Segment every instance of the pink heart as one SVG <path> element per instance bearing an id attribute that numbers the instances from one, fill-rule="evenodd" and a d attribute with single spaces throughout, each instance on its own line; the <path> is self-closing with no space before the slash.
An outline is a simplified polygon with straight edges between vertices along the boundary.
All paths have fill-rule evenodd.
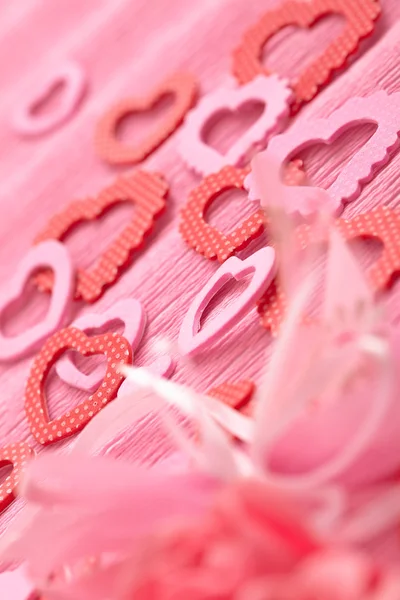
<path id="1" fill-rule="evenodd" d="M 116 321 L 121 321 L 125 324 L 122 336 L 131 343 L 132 351 L 136 349 L 142 338 L 146 322 L 146 317 L 144 311 L 140 302 L 134 299 L 127 298 L 120 301 L 101 314 L 88 313 L 74 321 L 71 326 L 86 332 L 91 329 L 104 327 L 111 324 Z M 97 388 L 104 375 L 104 369 L 100 366 L 88 375 L 81 372 L 74 364 L 68 356 L 64 356 L 56 363 L 56 371 L 59 377 L 66 383 L 71 386 L 82 390 L 91 391 Z"/>
<path id="2" fill-rule="evenodd" d="M 275 251 L 269 246 L 256 252 L 248 258 L 244 260 L 234 257 L 229 258 L 216 272 L 203 289 L 194 299 L 182 323 L 179 335 L 178 344 L 183 354 L 192 355 L 202 350 L 225 332 L 228 328 L 241 319 L 244 314 L 251 308 L 267 289 L 276 274 L 275 257 Z M 212 322 L 199 331 L 201 315 L 215 294 L 232 278 L 237 280 L 254 271 L 254 274 L 251 281 L 243 293 L 233 303 L 226 307 L 220 315 Z"/>
<path id="3" fill-rule="evenodd" d="M 37 270 L 44 267 L 49 267 L 55 272 L 55 283 L 52 294 L 50 307 L 44 320 L 26 330 L 17 336 L 7 337 L 0 331 L 0 360 L 10 360 L 19 358 L 30 351 L 59 328 L 63 324 L 69 308 L 74 288 L 74 272 L 69 254 L 65 246 L 60 242 L 51 240 L 32 247 L 19 265 L 11 281 L 7 282 L 7 286 L 0 291 L 0 320 L 6 308 L 20 297 L 30 276 Z"/>
<path id="4" fill-rule="evenodd" d="M 344 132 L 358 123 L 376 123 L 378 127 L 374 134 L 344 167 L 337 178 L 326 191 L 316 187 L 297 187 L 286 190 L 290 197 L 287 209 L 291 212 L 298 212 L 308 217 L 312 203 L 323 204 L 325 199 L 333 214 L 340 213 L 345 203 L 352 201 L 359 196 L 363 184 L 373 179 L 375 171 L 388 162 L 392 150 L 397 146 L 400 129 L 400 93 L 388 94 L 384 91 L 380 91 L 368 97 L 352 98 L 326 118 L 306 120 L 300 118 L 285 132 L 272 138 L 267 149 L 262 155 L 269 161 L 279 161 L 280 167 L 298 152 L 310 146 L 320 143 L 331 143 Z M 255 180 L 250 176 L 246 185 L 250 191 L 249 196 L 250 200 L 260 200 L 261 196 Z"/>
<path id="5" fill-rule="evenodd" d="M 289 113 L 289 101 L 292 96 L 292 92 L 286 80 L 279 79 L 276 75 L 267 76 L 260 75 L 249 83 L 238 88 L 221 88 L 210 94 L 206 95 L 196 108 L 189 113 L 181 137 L 180 152 L 184 161 L 191 167 L 202 174 L 210 174 L 220 170 L 227 165 L 240 166 L 246 159 L 251 150 L 264 148 L 269 137 L 279 127 L 280 123 Z M 221 113 L 234 112 L 244 105 L 256 101 L 261 101 L 264 105 L 264 110 L 260 117 L 224 155 L 204 142 L 202 136 L 207 123 L 215 121 Z"/>
<path id="6" fill-rule="evenodd" d="M 86 83 L 86 76 L 84 71 L 78 63 L 69 61 L 59 66 L 55 72 L 49 74 L 45 80 L 39 84 L 42 88 L 37 91 L 35 96 L 27 101 L 24 94 L 24 103 L 16 107 L 13 117 L 13 125 L 15 130 L 22 136 L 36 136 L 45 134 L 55 129 L 63 123 L 71 116 L 81 100 L 85 91 Z M 32 113 L 33 108 L 40 102 L 48 97 L 56 85 L 61 83 L 64 87 L 61 94 L 59 107 L 48 114 L 37 116 Z"/>

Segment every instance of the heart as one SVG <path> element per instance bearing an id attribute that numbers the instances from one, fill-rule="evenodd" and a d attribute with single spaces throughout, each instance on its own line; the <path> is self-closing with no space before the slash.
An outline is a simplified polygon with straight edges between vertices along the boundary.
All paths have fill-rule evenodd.
<path id="1" fill-rule="evenodd" d="M 204 178 L 198 187 L 191 191 L 187 203 L 181 212 L 180 217 L 179 230 L 188 245 L 207 258 L 212 259 L 217 258 L 219 262 L 223 262 L 235 253 L 243 248 L 264 231 L 265 219 L 263 210 L 258 210 L 231 233 L 226 235 L 220 232 L 205 221 L 205 212 L 216 198 L 226 190 L 235 189 L 244 190 L 244 180 L 250 169 L 240 169 L 230 166 L 226 166 L 220 171 Z"/>
<path id="2" fill-rule="evenodd" d="M 285 80 L 281 80 L 275 75 L 268 77 L 260 75 L 249 83 L 239 88 L 220 88 L 204 97 L 195 109 L 189 113 L 182 131 L 179 149 L 182 158 L 188 165 L 201 174 L 210 174 L 228 165 L 241 166 L 246 162 L 252 150 L 264 148 L 271 134 L 277 130 L 281 122 L 289 113 L 289 103 L 292 93 Z M 207 123 L 215 121 L 223 113 L 236 111 L 245 104 L 252 103 L 260 100 L 264 106 L 263 112 L 259 118 L 224 155 L 204 142 L 203 136 Z"/>
<path id="3" fill-rule="evenodd" d="M 91 270 L 78 269 L 75 294 L 75 299 L 83 299 L 88 302 L 95 302 L 104 292 L 106 287 L 114 283 L 119 277 L 123 268 L 127 267 L 134 251 L 142 245 L 145 237 L 152 229 L 155 219 L 165 207 L 165 198 L 168 191 L 168 185 L 160 175 L 141 171 L 136 171 L 129 175 L 118 178 L 112 185 L 102 190 L 97 197 L 72 202 L 61 212 L 52 217 L 46 227 L 36 238 L 35 243 L 50 239 L 62 240 L 72 228 L 81 222 L 95 220 L 105 213 L 109 208 L 118 203 L 124 201 L 132 203 L 135 209 L 132 219 L 119 235 L 101 255 Z M 41 290 L 47 291 L 52 289 L 53 281 L 51 273 L 44 271 L 36 276 L 35 280 Z"/>
<path id="4" fill-rule="evenodd" d="M 35 456 L 35 452 L 29 445 L 24 442 L 17 442 L 0 449 L 0 468 L 12 464 L 13 468 L 10 474 L 0 486 L 0 513 L 4 511 L 13 501 L 17 495 L 17 490 L 26 466 L 29 461 Z"/>
<path id="5" fill-rule="evenodd" d="M 375 209 L 358 215 L 348 220 L 342 218 L 336 219 L 335 226 L 346 240 L 351 240 L 359 238 L 376 238 L 382 243 L 383 249 L 378 259 L 367 271 L 367 279 L 373 289 L 378 292 L 390 285 L 394 275 L 400 271 L 400 212 L 385 206 L 381 206 Z M 273 335 L 277 335 L 286 312 L 287 302 L 282 289 L 276 278 L 257 305 L 263 327 L 270 330 Z M 297 227 L 296 234 L 299 248 L 304 249 L 313 243 L 327 242 L 326 238 L 317 239 L 312 235 L 313 230 L 307 223 Z"/>
<path id="6" fill-rule="evenodd" d="M 36 357 L 32 366 L 25 389 L 25 411 L 31 433 L 40 444 L 47 445 L 64 439 L 82 430 L 97 413 L 112 400 L 116 397 L 118 389 L 124 378 L 118 371 L 120 365 L 130 363 L 132 358 L 132 352 L 128 341 L 123 337 L 115 333 L 106 334 L 93 337 L 89 337 L 76 328 L 65 328 L 52 336 L 44 345 L 40 352 Z M 107 359 L 107 369 L 104 379 L 95 392 L 75 408 L 52 420 L 49 419 L 44 391 L 46 378 L 51 368 L 62 353 L 69 349 L 75 350 L 86 356 L 97 354 L 104 354 Z"/>
<path id="7" fill-rule="evenodd" d="M 25 355 L 61 326 L 68 312 L 74 288 L 74 272 L 68 251 L 62 244 L 56 241 L 46 241 L 31 249 L 25 256 L 18 266 L 14 275 L 0 293 L 0 322 L 6 308 L 22 296 L 26 283 L 31 275 L 39 268 L 50 266 L 55 275 L 55 282 L 51 299 L 51 304 L 45 319 L 16 336 L 6 338 L 0 330 L 0 360 L 10 360 L 19 358 Z"/>
<path id="8" fill-rule="evenodd" d="M 318 92 L 321 87 L 330 81 L 335 71 L 340 70 L 351 56 L 355 53 L 362 39 L 372 34 L 374 27 L 374 22 L 382 11 L 377 0 L 312 0 L 306 3 L 302 0 L 287 0 L 276 8 L 265 13 L 254 26 L 250 27 L 244 34 L 238 47 L 234 50 L 232 68 L 233 74 L 241 85 L 246 84 L 260 74 L 268 74 L 261 61 L 263 47 L 275 34 L 287 26 L 296 25 L 303 28 L 310 27 L 323 17 L 332 14 L 338 14 L 346 18 L 346 26 L 342 34 L 327 47 L 322 54 L 302 71 L 297 79 L 292 85 L 295 96 L 295 101 L 292 107 L 292 111 L 296 112 L 303 104 L 310 101 Z"/>
<path id="9" fill-rule="evenodd" d="M 194 355 L 209 346 L 215 339 L 223 334 L 232 325 L 241 319 L 244 315 L 264 293 L 275 275 L 275 251 L 269 246 L 256 252 L 245 260 L 241 260 L 236 257 L 232 257 L 219 267 L 200 293 L 196 296 L 184 318 L 180 330 L 178 340 L 179 348 L 184 355 Z M 253 276 L 248 286 L 235 301 L 223 309 L 216 319 L 204 327 L 200 329 L 201 315 L 217 292 L 232 278 L 237 280 L 253 272 Z"/>
<path id="10" fill-rule="evenodd" d="M 72 323 L 71 326 L 85 332 L 88 330 L 108 326 L 116 321 L 122 321 L 124 324 L 124 330 L 122 334 L 130 343 L 132 352 L 135 351 L 141 340 L 144 331 L 146 320 L 144 311 L 140 302 L 130 298 L 119 301 L 102 314 L 98 314 L 90 313 L 82 316 Z M 104 370 L 101 366 L 88 375 L 86 375 L 80 371 L 69 357 L 65 356 L 60 359 L 56 365 L 56 371 L 59 378 L 66 383 L 71 386 L 82 390 L 91 391 L 98 386 L 102 379 Z"/>
<path id="11" fill-rule="evenodd" d="M 193 76 L 185 73 L 176 73 L 164 81 L 146 97 L 127 99 L 119 102 L 108 110 L 104 116 L 97 122 L 95 137 L 95 143 L 98 154 L 105 161 L 111 164 L 135 164 L 141 162 L 162 144 L 178 127 L 182 122 L 186 114 L 193 104 L 197 93 L 197 85 Z M 175 96 L 175 102 L 164 118 L 163 122 L 144 140 L 136 146 L 132 147 L 123 144 L 116 138 L 116 130 L 119 122 L 129 114 L 147 111 L 153 107 L 162 97 L 171 93 Z"/>
<path id="12" fill-rule="evenodd" d="M 240 410 L 244 408 L 252 398 L 255 388 L 255 384 L 250 380 L 243 380 L 234 384 L 226 382 L 218 386 L 207 391 L 207 395 L 216 398 L 222 402 L 235 409 Z"/>
<path id="13" fill-rule="evenodd" d="M 53 73 L 48 74 L 43 82 L 39 82 L 38 88 L 40 88 L 35 96 L 16 108 L 13 114 L 12 119 L 13 126 L 16 132 L 23 136 L 37 136 L 45 134 L 57 128 L 70 118 L 79 104 L 84 94 L 86 86 L 86 76 L 84 71 L 80 65 L 75 62 L 69 61 L 59 66 Z M 58 108 L 50 113 L 39 116 L 33 114 L 33 107 L 46 100 L 54 89 L 59 84 L 63 84 L 63 89 Z"/>
<path id="14" fill-rule="evenodd" d="M 304 120 L 299 119 L 284 133 L 273 137 L 266 151 L 259 155 L 258 159 L 264 159 L 267 164 L 273 161 L 282 166 L 296 153 L 310 146 L 320 143 L 330 144 L 341 134 L 358 123 L 372 122 L 377 124 L 377 130 L 372 136 L 341 171 L 338 177 L 326 191 L 316 187 L 303 187 L 287 188 L 290 212 L 298 212 L 304 216 L 309 215 L 310 207 L 305 200 L 320 193 L 326 196 L 331 208 L 331 213 L 336 214 L 341 212 L 345 203 L 352 201 L 358 197 L 364 183 L 373 179 L 375 172 L 389 161 L 391 151 L 398 145 L 400 129 L 400 93 L 388 94 L 384 91 L 380 91 L 368 97 L 351 98 L 327 118 Z M 260 199 L 261 195 L 255 180 L 252 176 L 244 184 L 250 191 L 250 200 Z"/>

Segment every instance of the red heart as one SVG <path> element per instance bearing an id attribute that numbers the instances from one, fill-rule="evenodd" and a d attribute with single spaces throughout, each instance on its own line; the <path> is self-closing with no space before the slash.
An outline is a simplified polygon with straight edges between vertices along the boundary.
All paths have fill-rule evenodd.
<path id="1" fill-rule="evenodd" d="M 371 34 L 374 28 L 374 22 L 382 11 L 377 0 L 313 0 L 309 2 L 302 0 L 288 0 L 263 15 L 259 20 L 257 24 L 246 31 L 239 46 L 233 52 L 233 73 L 241 85 L 250 81 L 259 74 L 265 74 L 266 70 L 261 61 L 263 47 L 279 30 L 291 25 L 297 25 L 301 27 L 311 27 L 316 21 L 329 14 L 340 14 L 346 19 L 346 26 L 342 34 L 330 44 L 321 55 L 304 69 L 292 86 L 295 93 L 296 100 L 292 108 L 296 111 L 304 103 L 310 101 L 318 92 L 320 87 L 328 83 L 332 76 L 333 72 L 342 68 L 349 58 L 357 49 L 361 40 Z"/>
<path id="2" fill-rule="evenodd" d="M 40 352 L 36 357 L 32 366 L 25 390 L 25 411 L 32 434 L 39 443 L 47 445 L 66 438 L 83 429 L 100 410 L 116 397 L 118 389 L 125 378 L 118 372 L 118 368 L 121 363 L 130 364 L 132 357 L 132 352 L 128 340 L 115 333 L 109 333 L 93 337 L 89 337 L 77 328 L 67 328 L 58 332 L 48 339 Z M 96 354 L 104 354 L 107 358 L 107 371 L 101 384 L 89 397 L 75 408 L 52 420 L 49 419 L 44 391 L 46 378 L 51 368 L 62 353 L 69 349 L 73 349 L 85 356 Z"/>
<path id="3" fill-rule="evenodd" d="M 102 159 L 111 164 L 135 164 L 142 161 L 162 144 L 178 127 L 193 104 L 197 93 L 197 86 L 194 77 L 185 73 L 177 73 L 166 80 L 156 89 L 145 98 L 135 98 L 123 100 L 108 110 L 98 123 L 96 129 L 95 142 L 98 153 Z M 163 96 L 170 93 L 175 96 L 175 102 L 160 125 L 145 139 L 135 147 L 130 147 L 120 142 L 116 136 L 116 130 L 119 123 L 126 115 L 150 110 Z"/>
<path id="4" fill-rule="evenodd" d="M 227 382 L 209 390 L 206 395 L 216 398 L 233 408 L 240 410 L 244 408 L 251 399 L 255 389 L 255 384 L 250 380 L 243 380 L 234 384 Z"/>
<path id="5" fill-rule="evenodd" d="M 230 189 L 244 189 L 244 180 L 250 171 L 249 169 L 240 169 L 230 166 L 226 166 L 217 173 L 205 177 L 198 187 L 192 190 L 187 203 L 181 212 L 179 228 L 181 234 L 187 243 L 199 253 L 210 259 L 218 259 L 221 263 L 244 247 L 264 231 L 265 217 L 263 210 L 258 210 L 230 234 L 224 235 L 205 221 L 205 212 L 212 202 L 223 192 Z"/>
<path id="6" fill-rule="evenodd" d="M 0 449 L 0 467 L 4 467 L 12 463 L 13 469 L 11 473 L 0 486 L 0 513 L 6 509 L 13 501 L 17 494 L 17 488 L 20 482 L 21 477 L 28 462 L 31 459 L 35 456 L 35 452 L 29 445 L 24 442 L 17 442 Z"/>
<path id="7" fill-rule="evenodd" d="M 341 218 L 336 220 L 335 225 L 347 241 L 358 238 L 375 238 L 381 241 L 383 245 L 383 250 L 376 262 L 368 269 L 367 274 L 368 279 L 373 289 L 379 291 L 390 285 L 393 276 L 400 271 L 400 212 L 392 209 L 387 206 L 381 206 L 375 209 L 358 215 L 348 220 Z M 270 329 L 273 335 L 277 335 L 286 311 L 286 299 L 277 277 L 257 304 L 263 327 Z M 302 224 L 296 231 L 297 242 L 301 250 L 311 244 L 327 240 L 312 238 L 312 230 L 308 224 Z"/>
<path id="8" fill-rule="evenodd" d="M 93 302 L 97 300 L 108 286 L 115 282 L 118 278 L 122 269 L 127 266 L 134 250 L 141 246 L 145 235 L 149 233 L 152 228 L 155 218 L 165 208 L 165 197 L 168 191 L 168 185 L 160 175 L 136 170 L 133 174 L 119 178 L 110 186 L 101 191 L 97 197 L 73 202 L 67 206 L 65 210 L 51 218 L 47 226 L 35 240 L 35 244 L 50 239 L 62 240 L 72 228 L 82 221 L 88 221 L 97 219 L 110 207 L 122 201 L 127 201 L 133 203 L 135 210 L 132 219 L 125 228 L 98 259 L 94 267 L 90 270 L 78 269 L 75 295 L 75 299 L 83 299 L 88 302 Z M 42 271 L 34 278 L 41 290 L 48 291 L 52 289 L 54 277 L 52 271 Z"/>

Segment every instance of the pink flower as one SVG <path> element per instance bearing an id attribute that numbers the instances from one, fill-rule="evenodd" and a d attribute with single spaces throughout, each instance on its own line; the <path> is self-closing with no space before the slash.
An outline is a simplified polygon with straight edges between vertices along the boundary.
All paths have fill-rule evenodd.
<path id="1" fill-rule="evenodd" d="M 383 573 L 365 556 L 330 545 L 314 536 L 304 519 L 302 512 L 282 494 L 259 480 L 242 478 L 230 483 L 218 485 L 201 474 L 163 477 L 159 471 L 143 473 L 129 465 L 98 457 L 93 459 L 71 456 L 62 458 L 62 477 L 58 473 L 60 457 L 41 457 L 32 464 L 24 494 L 41 507 L 38 515 L 24 530 L 21 538 L 12 548 L 9 557 L 25 560 L 37 587 L 47 600 L 399 600 L 400 580 L 390 573 Z M 111 491 L 109 482 L 110 468 L 116 472 Z"/>

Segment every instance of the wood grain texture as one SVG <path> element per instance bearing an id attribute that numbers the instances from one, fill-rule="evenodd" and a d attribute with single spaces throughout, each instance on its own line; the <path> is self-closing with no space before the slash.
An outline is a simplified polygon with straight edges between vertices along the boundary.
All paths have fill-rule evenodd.
<path id="1" fill-rule="evenodd" d="M 230 80 L 230 52 L 245 29 L 274 2 L 235 0 L 70 0 L 29 0 L 17 3 L 0 0 L 0 56 L 7 58 L 0 71 L 0 209 L 0 279 L 5 286 L 16 265 L 51 215 L 72 200 L 97 193 L 123 171 L 103 164 L 95 154 L 93 144 L 94 124 L 100 115 L 119 98 L 149 90 L 174 70 L 185 69 L 197 75 L 203 94 Z M 178 234 L 177 212 L 185 204 L 189 190 L 200 180 L 186 169 L 176 150 L 179 132 L 143 163 L 145 168 L 163 172 L 171 186 L 168 207 L 146 245 L 120 280 L 92 307 L 75 304 L 73 316 L 94 310 L 101 312 L 123 297 L 134 297 L 142 302 L 149 320 L 145 338 L 136 358 L 138 364 L 147 364 L 154 354 L 152 343 L 161 336 L 175 343 L 183 316 L 192 299 L 218 266 L 189 249 Z M 297 119 L 325 116 L 354 94 L 366 95 L 380 88 L 392 92 L 400 90 L 400 25 L 396 24 L 400 9 L 399 0 L 381 0 L 383 15 L 373 39 L 366 41 L 352 66 L 298 114 Z M 77 59 L 87 71 L 88 93 L 74 118 L 52 134 L 28 141 L 17 138 L 9 123 L 14 104 L 31 94 L 37 80 L 62 60 Z M 271 336 L 262 329 L 255 309 L 217 347 L 193 363 L 180 360 L 174 379 L 204 391 L 228 380 L 257 379 L 265 350 L 270 346 Z M 268 66 L 291 77 L 341 29 L 338 20 L 324 20 L 309 37 L 303 32 L 284 32 L 268 47 Z M 23 389 L 32 358 L 1 367 L 0 425 L 1 445 L 20 440 L 34 445 L 23 411 Z M 341 165 L 371 132 L 366 125 L 341 138 L 331 149 L 311 149 L 304 156 L 312 180 L 324 186 L 338 174 Z M 170 447 L 159 425 L 151 416 L 113 445 L 113 452 L 150 464 L 163 457 Z M 89 265 L 123 225 L 129 209 L 124 206 L 101 223 L 76 232 L 67 241 L 77 265 Z M 400 153 L 363 191 L 359 199 L 346 208 L 346 217 L 381 203 L 398 205 Z M 209 212 L 211 220 L 229 232 L 252 210 L 243 200 L 234 199 Z M 50 403 L 54 415 L 81 401 L 82 396 L 53 379 L 50 386 Z M 46 309 L 46 299 L 38 294 L 9 328 L 10 333 L 31 323 Z M 17 501 L 0 516 L 0 534 L 21 506 Z M 130 132 L 131 138 L 142 135 L 151 120 L 139 116 Z M 395 316 L 398 294 L 397 285 L 387 301 Z M 236 133 L 234 128 L 229 135 L 225 130 L 215 131 L 215 143 Z M 372 249 L 363 249 L 362 260 L 369 262 Z M 229 299 L 223 297 L 219 308 Z"/>

